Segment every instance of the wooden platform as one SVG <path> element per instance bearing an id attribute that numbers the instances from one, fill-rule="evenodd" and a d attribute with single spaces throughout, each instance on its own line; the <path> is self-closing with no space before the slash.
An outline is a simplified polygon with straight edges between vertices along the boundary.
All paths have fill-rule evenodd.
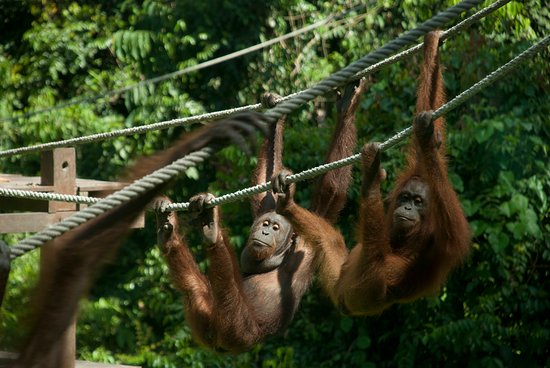
<path id="1" fill-rule="evenodd" d="M 74 148 L 55 148 L 57 149 L 42 152 L 40 159 L 40 176 L 32 177 L 15 174 L 0 174 L 0 188 L 41 192 L 53 192 L 63 194 L 93 197 L 103 197 L 126 186 L 126 183 L 81 179 L 76 177 L 76 156 Z M 86 207 L 86 205 L 59 201 L 51 201 L 15 198 L 0 196 L 0 234 L 5 233 L 36 232 L 56 223 Z M 63 368 L 71 368 L 76 367 L 87 368 L 130 367 L 121 365 L 113 365 L 80 361 L 75 361 L 76 345 L 75 341 L 76 323 L 76 316 L 73 316 L 73 322 L 56 341 L 58 353 L 55 358 L 62 362 Z M 41 277 L 55 267 L 57 254 L 55 246 L 56 239 L 41 247 L 40 271 Z M 15 354 L 0 352 L 0 368 L 9 367 L 13 362 Z M 143 212 L 132 227 L 144 227 L 144 222 Z"/>
<path id="2" fill-rule="evenodd" d="M 74 368 L 138 368 L 140 367 L 134 366 L 111 364 L 97 363 L 77 360 Z M 13 362 L 17 354 L 5 352 L 0 352 L 0 368 L 9 368 Z"/>
<path id="3" fill-rule="evenodd" d="M 0 233 L 36 232 L 41 230 L 47 226 L 58 222 L 71 215 L 77 211 L 86 207 L 86 205 L 80 204 L 69 204 L 74 207 L 70 210 L 56 211 L 52 212 L 48 201 L 5 197 L 0 197 L 0 212 L 18 211 L 9 213 L 0 213 Z M 4 174 L 0 173 L 0 188 L 41 192 L 56 192 L 54 185 L 41 185 L 41 177 L 32 177 L 13 174 Z M 111 182 L 95 180 L 75 178 L 76 194 L 81 196 L 100 197 L 107 193 L 110 193 L 121 189 L 128 185 L 127 183 L 117 182 Z M 133 226 L 135 228 L 140 228 L 144 227 L 144 219 L 142 215 Z"/>

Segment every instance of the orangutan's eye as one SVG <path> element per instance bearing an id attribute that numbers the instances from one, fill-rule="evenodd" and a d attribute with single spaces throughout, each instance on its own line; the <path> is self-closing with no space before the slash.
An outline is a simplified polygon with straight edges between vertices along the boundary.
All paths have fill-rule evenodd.
<path id="1" fill-rule="evenodd" d="M 262 224 L 262 226 L 268 226 L 269 225 L 269 221 L 267 220 L 265 220 Z"/>
<path id="2" fill-rule="evenodd" d="M 279 231 L 280 226 L 278 224 L 274 224 L 273 226 L 273 230 L 277 231 L 278 229 Z"/>

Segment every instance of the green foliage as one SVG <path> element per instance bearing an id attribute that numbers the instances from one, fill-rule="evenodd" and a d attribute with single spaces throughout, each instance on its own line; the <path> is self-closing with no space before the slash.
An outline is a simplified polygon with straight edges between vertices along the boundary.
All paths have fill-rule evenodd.
<path id="1" fill-rule="evenodd" d="M 148 367 L 297 367 L 474 366 L 549 366 L 550 256 L 550 157 L 549 51 L 545 51 L 447 115 L 450 176 L 470 222 L 474 245 L 469 260 L 452 275 L 439 294 L 409 304 L 395 306 L 377 318 L 341 317 L 317 285 L 306 296 L 286 335 L 271 337 L 248 353 L 235 356 L 215 354 L 195 344 L 186 323 L 181 298 L 170 283 L 167 269 L 155 245 L 154 218 L 128 240 L 112 265 L 104 269 L 83 306 L 78 325 L 78 351 L 81 359 L 105 362 L 120 362 Z M 95 100 L 91 97 L 199 63 L 303 27 L 349 8 L 349 1 L 283 0 L 253 3 L 246 1 L 133 0 L 109 1 L 27 1 L 0 3 L 0 76 L 3 82 L 0 92 L 0 150 L 135 126 L 256 102 L 265 90 L 285 95 L 310 86 L 457 1 L 442 2 L 411 0 L 399 2 L 371 1 L 339 21 L 236 60 Z M 458 94 L 550 32 L 550 11 L 538 1 L 513 2 L 443 44 L 442 55 L 449 98 Z M 372 74 L 356 118 L 360 143 L 383 140 L 409 125 L 414 111 L 415 91 L 421 57 L 417 55 Z M 334 95 L 328 94 L 290 114 L 285 135 L 285 165 L 297 172 L 322 163 L 334 124 Z M 186 126 L 78 147 L 78 175 L 85 178 L 110 179 L 121 173 L 133 157 L 163 148 L 181 133 L 193 128 Z M 256 160 L 230 146 L 212 160 L 190 171 L 167 194 L 175 201 L 184 201 L 197 192 L 209 190 L 218 196 L 247 186 Z M 15 261 L 0 319 L 0 349 L 15 349 L 25 331 L 21 328 L 36 275 L 37 255 L 28 255 Z M 247 201 L 223 206 L 224 220 L 236 250 L 240 250 L 246 239 L 251 218 Z M 354 245 L 360 175 L 356 167 L 348 203 L 338 224 L 349 246 Z M 0 159 L 0 171 L 33 175 L 39 171 L 37 154 Z M 401 149 L 391 149 L 382 159 L 388 174 L 387 191 L 403 164 Z M 1 119 L 61 104 L 74 97 L 85 101 L 61 109 L 8 122 Z M 201 268 L 207 268 L 197 231 L 184 229 Z M 298 185 L 297 201 L 307 207 L 311 194 L 311 183 Z M 12 245 L 24 235 L 10 235 L 5 240 Z"/>

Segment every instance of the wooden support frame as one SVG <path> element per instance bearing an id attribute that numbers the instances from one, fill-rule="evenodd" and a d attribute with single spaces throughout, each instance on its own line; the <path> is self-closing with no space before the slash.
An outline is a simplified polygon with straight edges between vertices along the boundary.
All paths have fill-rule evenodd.
<path id="1" fill-rule="evenodd" d="M 75 195 L 77 190 L 76 185 L 76 156 L 74 148 L 60 148 L 58 149 L 42 152 L 41 157 L 41 185 L 52 186 L 55 193 Z M 59 342 L 56 351 L 50 353 L 48 357 L 44 357 L 46 365 L 53 367 L 54 366 L 61 368 L 75 368 L 76 350 L 76 315 L 73 315 L 71 323 L 59 338 Z M 40 248 L 40 278 L 49 279 L 48 275 L 56 269 L 57 262 L 56 238 Z M 48 214 L 72 211 L 76 210 L 76 204 L 63 202 L 49 202 L 47 208 Z"/>
<path id="2" fill-rule="evenodd" d="M 41 177 L 28 177 L 11 174 L 0 174 L 0 187 L 15 189 L 49 192 L 96 197 L 122 189 L 126 183 L 80 179 L 76 178 L 76 156 L 74 148 L 59 148 L 43 152 L 41 156 Z M 86 207 L 88 205 L 63 202 L 0 197 L 0 234 L 6 233 L 37 232 L 48 226 L 56 223 Z M 105 367 L 113 365 L 101 365 L 84 362 L 76 362 L 76 316 L 73 316 L 73 322 L 60 338 L 59 349 L 45 357 L 44 364 L 61 368 L 75 368 L 75 362 L 77 367 Z M 41 277 L 54 270 L 57 260 L 55 239 L 41 248 L 40 271 Z M 131 227 L 137 228 L 144 228 L 144 215 L 142 214 Z M 4 367 L 1 363 L 11 361 L 12 356 L 4 357 L 0 351 L 0 367 Z"/>

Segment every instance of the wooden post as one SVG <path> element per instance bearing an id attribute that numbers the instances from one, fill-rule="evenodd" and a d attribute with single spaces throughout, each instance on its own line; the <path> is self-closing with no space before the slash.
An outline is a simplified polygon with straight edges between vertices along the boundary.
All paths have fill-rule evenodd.
<path id="1" fill-rule="evenodd" d="M 41 156 L 41 186 L 53 186 L 53 191 L 58 193 L 75 195 L 77 190 L 76 181 L 76 160 L 74 148 L 59 148 L 52 150 L 43 152 Z M 62 211 L 72 211 L 76 210 L 76 204 L 74 203 L 51 201 L 48 205 L 48 212 L 51 213 Z"/>
<path id="2" fill-rule="evenodd" d="M 74 148 L 58 148 L 53 150 L 43 152 L 41 156 L 41 185 L 46 185 L 55 187 L 53 191 L 57 193 L 75 195 L 77 190 L 76 181 L 76 157 Z M 44 357 L 44 366 L 64 368 L 74 368 L 76 355 L 76 316 L 73 316 L 73 322 L 59 339 L 58 347 L 55 352 L 51 352 L 48 357 Z M 40 271 L 40 277 L 48 277 L 49 273 L 55 270 L 57 259 L 55 239 L 47 245 L 41 248 Z M 48 212 L 52 213 L 70 211 L 76 210 L 76 204 L 72 203 L 50 201 L 48 204 Z"/>
<path id="3" fill-rule="evenodd" d="M 86 196 L 97 197 L 102 193 L 111 192 L 122 189 L 128 183 L 102 181 L 76 178 L 76 165 L 75 152 L 73 148 L 62 148 L 42 153 L 41 162 L 41 177 L 31 177 L 14 174 L 6 174 L 0 173 L 0 187 L 8 189 L 28 190 L 40 192 L 54 192 L 66 194 L 78 194 Z M 50 225 L 54 224 L 75 213 L 80 209 L 77 204 L 53 201 L 0 197 L 0 234 L 39 231 Z M 40 366 L 46 368 L 80 368 L 105 367 L 109 366 L 104 364 L 75 361 L 76 351 L 75 337 L 76 325 L 76 315 L 72 317 L 73 322 L 63 335 L 59 337 L 59 342 L 53 351 L 41 359 Z M 40 276 L 48 280 L 49 273 L 55 271 L 57 256 L 56 247 L 59 243 L 53 240 L 41 248 Z M 15 358 L 15 354 L 8 354 L 0 351 L 0 368 L 9 367 Z M 144 217 L 142 213 L 131 227 L 138 228 L 144 227 Z M 41 291 L 48 294 L 50 288 L 46 286 Z M 116 367 L 130 367 L 117 365 Z M 10 213 L 3 211 L 16 211 Z"/>

